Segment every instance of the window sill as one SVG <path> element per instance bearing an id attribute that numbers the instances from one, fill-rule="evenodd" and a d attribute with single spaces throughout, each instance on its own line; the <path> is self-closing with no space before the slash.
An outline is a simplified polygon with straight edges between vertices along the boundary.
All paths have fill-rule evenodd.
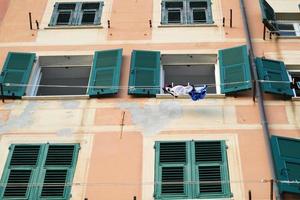
<path id="1" fill-rule="evenodd" d="M 159 25 L 158 28 L 169 28 L 184 27 L 219 27 L 215 24 L 165 24 L 163 25 Z"/>
<path id="2" fill-rule="evenodd" d="M 77 99 L 75 100 L 82 99 L 89 99 L 89 95 L 60 95 L 54 96 L 55 95 L 51 96 L 23 96 L 22 99 L 27 100 L 72 100 Z"/>
<path id="3" fill-rule="evenodd" d="M 100 29 L 104 28 L 103 26 L 99 25 L 84 25 L 80 26 L 49 26 L 44 28 L 45 30 L 49 30 L 64 29 Z"/>
<path id="4" fill-rule="evenodd" d="M 299 96 L 297 97 L 292 97 L 292 101 L 300 101 L 300 97 Z"/>
<path id="5" fill-rule="evenodd" d="M 225 95 L 223 94 L 207 94 L 205 98 L 214 99 L 224 99 L 225 97 Z M 158 99 L 171 99 L 176 98 L 170 94 L 157 94 L 156 97 Z M 190 99 L 190 96 L 188 95 L 182 95 L 184 96 L 180 96 L 176 99 Z"/>
<path id="6" fill-rule="evenodd" d="M 300 39 L 300 36 L 277 36 L 278 39 Z"/>

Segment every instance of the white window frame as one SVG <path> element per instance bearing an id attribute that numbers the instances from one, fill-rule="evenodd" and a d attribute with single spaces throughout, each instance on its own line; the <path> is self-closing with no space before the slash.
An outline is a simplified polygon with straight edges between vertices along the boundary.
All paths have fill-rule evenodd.
<path id="1" fill-rule="evenodd" d="M 279 33 L 282 32 L 294 32 L 295 34 L 295 36 L 291 35 L 281 35 L 279 36 L 288 37 L 300 37 L 300 21 L 295 21 L 283 20 L 279 20 L 278 19 L 277 24 L 282 24 L 293 25 L 294 29 L 294 31 L 288 30 L 283 30 L 279 29 Z"/>
<path id="2" fill-rule="evenodd" d="M 43 75 L 42 72 L 42 68 L 48 66 L 40 66 L 39 59 L 40 56 L 38 55 L 37 54 L 36 59 L 37 60 L 33 67 L 31 72 L 29 82 L 28 80 L 28 85 L 26 88 L 26 96 L 35 97 L 39 97 L 37 94 L 41 80 Z M 92 72 L 92 67 L 93 63 L 91 63 L 89 76 L 88 79 L 88 85 L 90 80 Z M 54 68 L 55 67 L 60 68 L 65 66 L 61 65 L 52 65 L 48 67 L 50 67 Z M 78 65 L 74 66 L 68 65 L 68 67 L 86 67 L 86 65 Z M 78 96 L 87 96 L 88 94 L 88 88 L 87 86 L 86 93 L 87 94 L 75 95 Z M 50 95 L 53 96 L 75 96 L 73 95 Z M 67 56 L 65 55 L 49 55 L 47 56 Z M 91 56 L 93 57 L 95 55 L 82 55 L 85 56 Z M 44 56 L 42 57 L 46 57 L 47 55 L 42 55 Z M 74 55 L 67 55 L 69 56 L 76 56 Z"/>

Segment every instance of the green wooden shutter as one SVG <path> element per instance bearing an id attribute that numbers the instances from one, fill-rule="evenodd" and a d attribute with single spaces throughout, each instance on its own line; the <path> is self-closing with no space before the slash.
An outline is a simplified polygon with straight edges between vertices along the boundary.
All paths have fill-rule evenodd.
<path id="1" fill-rule="evenodd" d="M 37 166 L 39 161 L 41 149 L 41 145 L 11 145 L 10 150 L 1 181 L 3 188 L 0 187 L 0 195 L 1 199 L 6 198 L 15 198 L 30 199 L 30 195 L 34 190 L 33 183 L 35 175 L 38 171 Z"/>
<path id="2" fill-rule="evenodd" d="M 91 74 L 89 83 L 90 84 L 88 85 L 93 87 L 89 88 L 88 93 L 91 97 L 96 97 L 100 95 L 109 94 L 114 94 L 118 93 L 119 90 L 120 76 L 122 60 L 122 49 L 114 49 L 116 50 L 97 51 L 95 52 Z"/>
<path id="3" fill-rule="evenodd" d="M 272 7 L 268 4 L 266 0 L 260 0 L 260 5 L 262 17 L 262 21 L 267 28 L 271 31 L 278 31 L 278 26 L 276 22 L 276 16 L 274 11 Z"/>
<path id="4" fill-rule="evenodd" d="M 135 50 L 132 52 L 131 59 L 131 65 L 129 81 L 129 86 L 128 93 L 134 95 L 155 95 L 159 93 L 160 91 L 160 52 L 158 51 L 149 51 Z"/>
<path id="5" fill-rule="evenodd" d="M 273 157 L 274 159 L 277 179 L 281 181 L 300 181 L 300 140 L 290 138 L 286 138 L 273 136 L 271 139 Z M 280 192 L 287 192 L 296 193 L 300 194 L 300 184 L 292 183 L 285 183 L 279 182 L 279 188 Z"/>
<path id="6" fill-rule="evenodd" d="M 78 155 L 79 148 L 79 144 L 72 145 L 66 144 L 49 144 L 46 153 L 46 159 L 42 170 L 43 184 L 40 190 L 39 194 L 40 198 L 53 199 L 69 199 L 70 195 L 71 187 Z"/>
<path id="7" fill-rule="evenodd" d="M 189 180 L 190 180 L 189 172 L 188 157 L 188 147 L 187 142 L 156 142 L 155 149 L 156 147 L 156 154 L 155 159 L 156 157 L 155 184 L 155 199 L 170 198 L 186 198 L 191 195 L 187 184 L 183 184 Z"/>
<path id="8" fill-rule="evenodd" d="M 221 88 L 221 92 L 224 93 L 233 93 L 235 92 L 244 90 L 249 89 L 252 87 L 251 80 L 250 67 L 247 48 L 246 45 L 242 45 L 244 46 L 240 46 L 221 50 L 219 50 L 219 57 L 218 55 L 220 68 Z M 231 84 L 236 82 L 242 82 L 244 83 L 239 83 L 233 84 Z"/>
<path id="9" fill-rule="evenodd" d="M 228 171 L 226 150 L 225 141 L 196 141 L 192 144 L 194 145 L 193 149 L 194 149 L 195 160 L 194 173 L 196 178 L 195 182 L 200 182 L 194 186 L 194 191 L 195 189 L 198 198 L 219 197 L 229 197 L 231 196 Z"/>
<path id="10" fill-rule="evenodd" d="M 35 54 L 33 53 L 23 53 L 9 52 L 8 54 L 2 70 L 0 81 L 5 85 L 3 87 L 4 91 L 4 96 L 9 97 L 13 97 L 20 98 L 24 95 L 25 95 L 26 86 L 7 86 L 4 84 L 27 84 L 29 80 L 31 72 L 34 62 L 35 58 Z"/>
<path id="11" fill-rule="evenodd" d="M 275 81 L 281 81 L 284 83 L 270 82 L 263 82 L 262 85 L 263 91 L 271 93 L 280 94 L 288 96 L 292 96 L 294 95 L 293 91 L 290 87 L 290 82 L 287 70 L 286 69 L 284 62 L 275 60 L 271 60 L 262 58 L 256 58 L 256 62 L 259 78 L 260 80 Z"/>

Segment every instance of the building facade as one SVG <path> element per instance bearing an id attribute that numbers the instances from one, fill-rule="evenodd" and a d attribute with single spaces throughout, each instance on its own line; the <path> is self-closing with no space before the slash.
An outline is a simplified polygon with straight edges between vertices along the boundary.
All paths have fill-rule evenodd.
<path id="1" fill-rule="evenodd" d="M 299 100 L 300 54 L 300 9 L 298 0 L 268 0 L 264 1 L 216 0 L 68 0 L 2 0 L 0 7 L 0 64 L 2 72 L 0 78 L 2 84 L 0 110 L 0 199 L 21 199 L 124 200 L 223 199 L 268 199 L 272 198 L 291 199 L 300 199 L 300 104 Z M 206 99 L 194 102 L 187 96 L 173 97 L 162 90 L 165 85 L 208 85 Z"/>

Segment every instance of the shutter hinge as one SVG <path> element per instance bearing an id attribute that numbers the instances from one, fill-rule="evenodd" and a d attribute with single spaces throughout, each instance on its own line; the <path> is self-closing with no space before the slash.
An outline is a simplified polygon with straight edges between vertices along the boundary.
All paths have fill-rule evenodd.
<path id="1" fill-rule="evenodd" d="M 225 145 L 225 148 L 228 149 L 230 147 L 227 145 Z"/>
<path id="2" fill-rule="evenodd" d="M 154 144 L 153 148 L 156 149 L 156 144 Z"/>

